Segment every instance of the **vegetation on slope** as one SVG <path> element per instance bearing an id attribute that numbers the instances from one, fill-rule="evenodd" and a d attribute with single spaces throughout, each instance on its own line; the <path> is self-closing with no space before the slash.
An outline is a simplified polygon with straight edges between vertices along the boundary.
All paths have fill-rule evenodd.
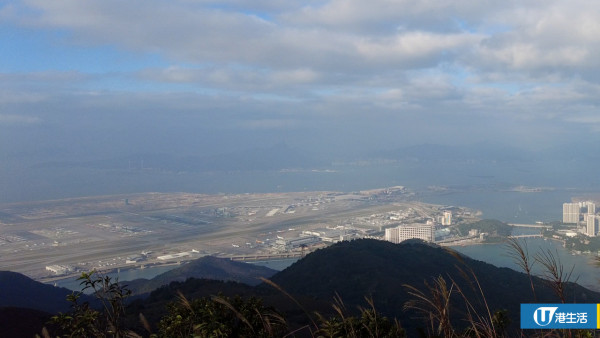
<path id="1" fill-rule="evenodd" d="M 477 230 L 481 233 L 488 233 L 487 241 L 495 242 L 504 240 L 506 237 L 510 236 L 512 231 L 512 227 L 506 223 L 496 220 L 489 219 L 485 219 L 476 222 L 459 224 L 456 226 L 458 231 L 462 236 L 466 236 L 471 229 Z"/>

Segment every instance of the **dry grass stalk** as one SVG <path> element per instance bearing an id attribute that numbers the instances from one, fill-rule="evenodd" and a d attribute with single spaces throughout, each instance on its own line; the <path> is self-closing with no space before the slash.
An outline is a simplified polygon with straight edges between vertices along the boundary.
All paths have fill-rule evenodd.
<path id="1" fill-rule="evenodd" d="M 407 293 L 415 298 L 407 302 L 404 306 L 405 309 L 412 309 L 417 311 L 424 315 L 425 319 L 428 319 L 434 335 L 442 335 L 445 337 L 451 337 L 455 336 L 455 332 L 450 320 L 450 299 L 453 289 L 453 283 L 449 288 L 444 277 L 440 276 L 435 279 L 431 285 L 426 280 L 424 283 L 429 294 L 425 293 L 413 286 L 405 284 L 403 286 L 408 289 Z"/>

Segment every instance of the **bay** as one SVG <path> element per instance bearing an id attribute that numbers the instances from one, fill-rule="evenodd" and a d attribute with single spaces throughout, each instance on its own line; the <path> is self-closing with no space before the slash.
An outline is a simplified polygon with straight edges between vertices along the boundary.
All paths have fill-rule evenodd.
<path id="1" fill-rule="evenodd" d="M 573 271 L 570 280 L 583 286 L 596 291 L 600 291 L 600 269 L 597 264 L 596 255 L 590 254 L 574 254 L 562 247 L 562 243 L 554 240 L 546 240 L 542 238 L 530 238 L 520 243 L 526 244 L 529 252 L 530 260 L 535 261 L 535 257 L 546 254 L 552 254 L 557 260 L 558 264 L 563 266 L 565 275 Z M 506 244 L 500 243 L 492 244 L 470 245 L 464 246 L 452 246 L 453 249 L 472 258 L 489 263 L 498 267 L 506 267 L 521 272 L 523 272 L 514 259 L 510 256 L 510 249 Z M 533 269 L 533 274 L 540 277 L 544 277 L 545 271 L 539 262 L 534 262 Z"/>

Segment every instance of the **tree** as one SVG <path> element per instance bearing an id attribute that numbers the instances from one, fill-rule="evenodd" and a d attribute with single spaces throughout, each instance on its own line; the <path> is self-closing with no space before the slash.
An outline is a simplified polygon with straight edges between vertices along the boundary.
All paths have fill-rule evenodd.
<path id="1" fill-rule="evenodd" d="M 52 317 L 52 322 L 58 326 L 61 330 L 60 334 L 66 337 L 124 337 L 129 333 L 124 329 L 122 321 L 125 310 L 124 304 L 125 299 L 131 295 L 131 290 L 127 289 L 127 285 L 119 285 L 118 280 L 114 280 L 107 276 L 103 276 L 95 271 L 84 273 L 76 280 L 81 280 L 82 291 L 73 293 L 66 298 L 72 303 L 72 311 L 68 313 L 59 313 L 59 315 Z M 93 290 L 93 293 L 99 301 L 102 306 L 102 312 L 91 308 L 89 302 L 79 303 L 80 298 L 86 290 Z"/>

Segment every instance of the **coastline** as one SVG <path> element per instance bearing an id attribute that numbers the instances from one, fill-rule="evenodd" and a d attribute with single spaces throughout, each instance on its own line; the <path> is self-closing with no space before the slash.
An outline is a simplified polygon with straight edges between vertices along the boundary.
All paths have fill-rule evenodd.
<path id="1" fill-rule="evenodd" d="M 595 260 L 596 255 L 592 253 L 583 253 L 578 254 L 566 248 L 562 244 L 562 240 L 544 237 L 530 238 L 526 241 L 530 259 L 534 262 L 536 255 L 545 252 L 550 252 L 555 256 L 557 263 L 565 268 L 565 271 L 573 271 L 570 281 L 575 282 L 585 287 L 595 291 L 600 292 L 600 269 Z M 456 246 L 452 246 L 452 249 L 470 257 L 496 266 L 510 268 L 516 271 L 523 272 L 521 267 L 510 257 L 509 249 L 504 242 L 481 242 L 468 245 Z M 533 275 L 543 278 L 546 274 L 540 264 L 534 264 Z"/>

